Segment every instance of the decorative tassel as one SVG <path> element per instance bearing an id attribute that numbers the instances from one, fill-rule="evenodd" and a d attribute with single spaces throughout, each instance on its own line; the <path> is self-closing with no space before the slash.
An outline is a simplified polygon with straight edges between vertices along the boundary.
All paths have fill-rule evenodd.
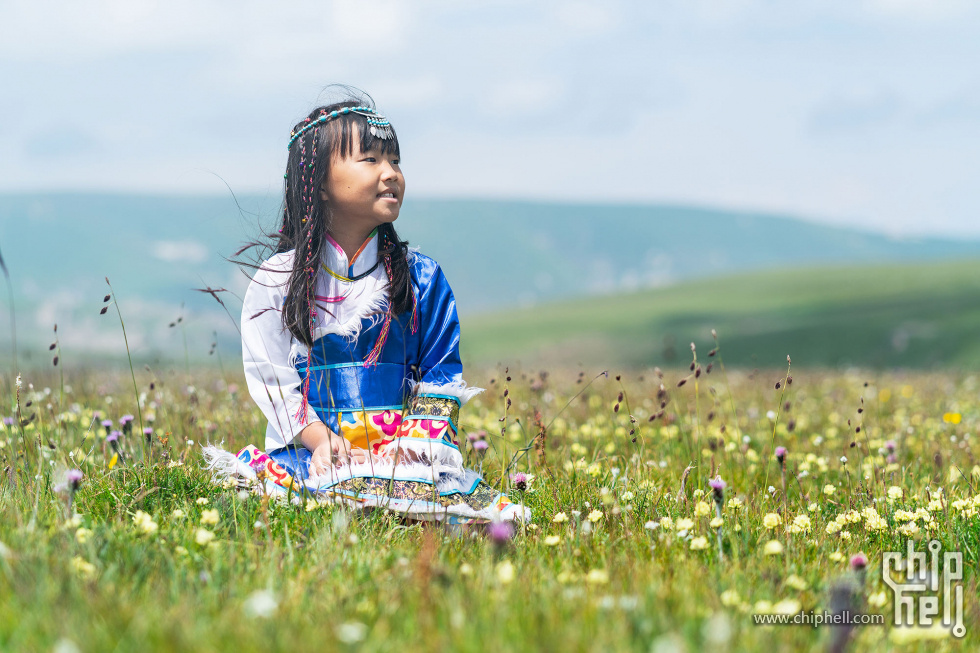
<path id="1" fill-rule="evenodd" d="M 419 327 L 419 320 L 418 299 L 417 294 L 413 289 L 413 304 L 411 320 L 411 330 L 412 334 L 417 334 Z"/>
<path id="2" fill-rule="evenodd" d="M 391 319 L 390 304 L 389 308 L 386 312 L 383 324 L 380 333 L 376 342 L 365 361 L 363 366 L 368 367 L 377 364 L 380 358 L 381 351 L 383 347 L 390 329 Z"/>
<path id="3" fill-rule="evenodd" d="M 363 367 L 376 366 L 380 358 L 380 354 L 388 335 L 392 318 L 391 311 L 392 307 L 389 289 L 389 296 L 388 303 L 383 324 L 377 340 L 374 346 L 365 360 Z M 389 281 L 389 286 L 392 276 L 390 256 L 386 255 L 384 260 L 385 268 Z"/>
<path id="4" fill-rule="evenodd" d="M 303 385 L 302 400 L 301 405 L 294 417 L 300 425 L 305 425 L 308 420 L 309 395 L 310 381 L 310 370 L 308 366 Z"/>

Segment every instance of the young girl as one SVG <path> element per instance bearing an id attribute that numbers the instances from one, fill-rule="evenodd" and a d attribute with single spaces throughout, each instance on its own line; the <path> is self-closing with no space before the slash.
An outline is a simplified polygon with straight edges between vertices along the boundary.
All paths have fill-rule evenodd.
<path id="1" fill-rule="evenodd" d="M 245 373 L 250 394 L 268 420 L 264 454 L 252 446 L 242 450 L 233 466 L 217 450 L 208 449 L 212 466 L 252 477 L 256 471 L 278 488 L 305 489 L 361 506 L 380 506 L 420 518 L 460 522 L 524 517 L 525 511 L 485 483 L 475 471 L 464 468 L 457 435 L 459 409 L 480 390 L 464 384 L 459 353 L 459 324 L 452 290 L 436 261 L 406 247 L 393 226 L 406 194 L 398 141 L 390 122 L 376 110 L 369 96 L 361 96 L 315 109 L 293 129 L 289 139 L 283 214 L 274 255 L 259 267 L 245 295 L 241 325 Z"/>

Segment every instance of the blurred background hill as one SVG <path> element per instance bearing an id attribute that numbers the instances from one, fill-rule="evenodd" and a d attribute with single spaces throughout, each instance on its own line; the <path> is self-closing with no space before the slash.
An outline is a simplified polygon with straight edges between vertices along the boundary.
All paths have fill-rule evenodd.
<path id="1" fill-rule="evenodd" d="M 464 355 L 470 362 L 557 361 L 623 365 L 684 364 L 690 340 L 705 341 L 712 327 L 722 334 L 729 363 L 752 366 L 777 365 L 791 352 L 796 360 L 816 365 L 914 366 L 973 365 L 980 361 L 980 252 L 980 241 L 946 238 L 897 238 L 870 231 L 828 226 L 787 216 L 670 205 L 631 205 L 472 200 L 408 200 L 397 225 L 403 237 L 440 262 L 454 287 L 464 327 Z M 183 360 L 186 335 L 188 359 L 205 362 L 214 341 L 228 358 L 238 358 L 238 336 L 232 320 L 211 296 L 193 289 L 209 287 L 228 289 L 222 296 L 236 321 L 248 277 L 227 260 L 241 244 L 274 226 L 278 200 L 270 195 L 182 196 L 23 193 L 0 195 L 0 245 L 14 284 L 22 360 L 47 364 L 47 347 L 55 322 L 69 359 L 113 363 L 124 353 L 117 318 L 99 315 L 108 275 L 119 297 L 132 348 L 141 361 Z M 9 359 L 9 341 L 0 355 Z"/>

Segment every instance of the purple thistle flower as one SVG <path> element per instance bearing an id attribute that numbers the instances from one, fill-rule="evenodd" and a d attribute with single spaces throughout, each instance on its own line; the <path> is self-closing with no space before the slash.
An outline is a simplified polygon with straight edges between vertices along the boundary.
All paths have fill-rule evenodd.
<path id="1" fill-rule="evenodd" d="M 472 443 L 473 449 L 481 453 L 485 452 L 489 445 L 485 440 L 478 440 Z"/>
<path id="2" fill-rule="evenodd" d="M 70 486 L 73 492 L 77 490 L 84 475 L 80 470 L 76 469 L 70 469 L 66 474 L 66 479 Z"/>
<path id="3" fill-rule="evenodd" d="M 861 571 L 865 569 L 868 563 L 868 559 L 866 555 L 862 553 L 858 553 L 851 557 L 850 562 L 851 568 L 855 571 Z"/>
<path id="4" fill-rule="evenodd" d="M 719 505 L 723 500 L 724 490 L 727 485 L 723 479 L 719 475 L 716 478 L 709 480 L 709 486 L 712 488 L 714 499 Z"/>
<path id="5" fill-rule="evenodd" d="M 3 418 L 3 424 L 6 426 L 13 426 L 15 422 L 15 418 L 14 417 L 10 417 L 9 416 Z"/>
<path id="6" fill-rule="evenodd" d="M 501 547 L 507 544 L 514 535 L 514 528 L 512 523 L 508 521 L 502 521 L 500 522 L 491 522 L 487 528 L 487 534 L 496 547 Z"/>
<path id="7" fill-rule="evenodd" d="M 119 420 L 120 425 L 124 425 L 134 420 L 134 416 L 130 414 L 126 414 L 128 415 L 123 415 Z"/>
<path id="8" fill-rule="evenodd" d="M 115 444 L 118 440 L 121 434 L 121 432 L 117 430 L 113 430 L 106 436 L 106 441 L 114 444 L 112 445 L 115 446 Z"/>
<path id="9" fill-rule="evenodd" d="M 153 428 L 151 427 L 145 427 L 143 430 L 144 435 L 148 437 L 152 436 L 154 432 Z"/>
<path id="10" fill-rule="evenodd" d="M 894 452 L 897 447 L 897 443 L 893 440 L 889 440 L 885 442 L 885 448 L 890 452 Z"/>
<path id="11" fill-rule="evenodd" d="M 113 426 L 113 424 L 112 420 L 106 419 L 101 422 L 101 425 L 105 428 L 107 435 L 109 434 Z"/>
<path id="12" fill-rule="evenodd" d="M 510 480 L 517 490 L 521 491 L 525 491 L 527 488 L 527 475 L 522 472 L 519 472 L 510 474 Z"/>
<path id="13" fill-rule="evenodd" d="M 778 462 L 782 464 L 785 460 L 787 454 L 787 450 L 784 446 L 780 446 L 775 449 L 775 456 Z"/>

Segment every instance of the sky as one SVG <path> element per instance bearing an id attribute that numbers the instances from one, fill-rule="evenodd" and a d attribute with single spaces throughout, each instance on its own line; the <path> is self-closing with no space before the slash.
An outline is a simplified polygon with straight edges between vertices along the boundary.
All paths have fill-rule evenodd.
<path id="1" fill-rule="evenodd" d="M 84 1 L 0 0 L 0 192 L 73 191 L 208 193 L 280 193 L 289 131 L 321 98 L 328 83 L 350 83 L 370 93 L 398 131 L 410 197 L 519 198 L 570 202 L 675 203 L 778 213 L 894 234 L 980 238 L 980 3 L 969 0 L 829 0 L 819 1 L 715 0 L 563 2 L 537 1 L 342 1 L 88 0 Z"/>

